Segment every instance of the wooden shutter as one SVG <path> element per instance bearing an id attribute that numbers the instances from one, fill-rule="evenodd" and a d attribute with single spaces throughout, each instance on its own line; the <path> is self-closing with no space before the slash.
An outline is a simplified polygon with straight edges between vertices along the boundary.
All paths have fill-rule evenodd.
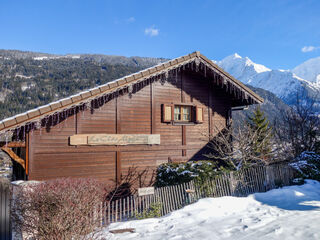
<path id="1" fill-rule="evenodd" d="M 200 107 L 196 106 L 195 111 L 196 122 L 199 123 L 203 123 L 204 119 L 204 112 L 202 107 Z"/>
<path id="2" fill-rule="evenodd" d="M 162 104 L 162 122 L 168 123 L 172 121 L 173 119 L 173 112 L 172 105 L 166 104 Z"/>

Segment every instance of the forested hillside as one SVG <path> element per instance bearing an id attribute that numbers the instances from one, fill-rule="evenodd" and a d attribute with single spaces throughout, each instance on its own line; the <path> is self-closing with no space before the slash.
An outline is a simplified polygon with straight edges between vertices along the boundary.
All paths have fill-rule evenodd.
<path id="1" fill-rule="evenodd" d="M 133 57 L 129 58 L 124 57 L 101 55 L 67 55 L 63 56 L 12 50 L 0 50 L 0 119 L 8 117 L 56 100 L 110 81 L 164 61 L 163 59 Z"/>
<path id="2" fill-rule="evenodd" d="M 271 124 L 273 124 L 274 120 L 281 118 L 282 113 L 288 110 L 289 106 L 286 104 L 274 94 L 266 90 L 260 88 L 256 88 L 248 85 L 249 89 L 250 88 L 264 99 L 264 103 L 260 105 L 261 109 L 266 115 Z M 234 111 L 233 114 L 233 120 L 237 125 L 242 123 L 244 119 L 246 119 L 248 115 L 251 115 L 256 107 L 258 106 L 255 105 L 251 105 L 248 109 L 241 111 Z"/>

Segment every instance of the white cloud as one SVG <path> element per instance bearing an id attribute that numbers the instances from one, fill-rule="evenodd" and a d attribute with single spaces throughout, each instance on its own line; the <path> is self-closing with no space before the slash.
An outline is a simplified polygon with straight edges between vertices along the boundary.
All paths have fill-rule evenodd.
<path id="1" fill-rule="evenodd" d="M 135 22 L 136 19 L 133 17 L 131 17 L 125 20 L 127 21 L 125 22 L 130 23 Z"/>
<path id="2" fill-rule="evenodd" d="M 144 32 L 145 32 L 145 35 L 147 35 L 151 37 L 159 35 L 159 31 L 161 31 L 153 26 L 149 27 L 151 28 L 146 28 Z"/>
<path id="3" fill-rule="evenodd" d="M 307 52 L 311 52 L 316 50 L 320 48 L 320 46 L 305 46 L 300 50 L 305 53 Z"/>

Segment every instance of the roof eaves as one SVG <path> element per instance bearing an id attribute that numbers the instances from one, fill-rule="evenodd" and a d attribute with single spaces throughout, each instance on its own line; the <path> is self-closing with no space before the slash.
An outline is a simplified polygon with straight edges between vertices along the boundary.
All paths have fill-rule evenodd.
<path id="1" fill-rule="evenodd" d="M 115 90 L 121 86 L 125 86 L 133 82 L 138 81 L 143 78 L 144 79 L 156 73 L 161 74 L 166 70 L 170 70 L 184 62 L 192 61 L 195 58 L 201 58 L 208 63 L 212 67 L 227 77 L 236 84 L 243 88 L 259 102 L 263 103 L 263 99 L 260 96 L 256 95 L 253 91 L 237 80 L 207 58 L 198 51 L 187 55 L 176 58 L 149 68 L 143 70 L 138 72 L 107 83 L 98 87 L 96 87 L 69 97 L 60 100 L 37 108 L 21 114 L 21 116 L 17 115 L 13 117 L 5 119 L 0 122 L 0 130 L 18 125 L 24 122 L 30 121 L 49 114 L 59 109 L 67 107 L 86 101 L 110 91 L 111 90 Z"/>

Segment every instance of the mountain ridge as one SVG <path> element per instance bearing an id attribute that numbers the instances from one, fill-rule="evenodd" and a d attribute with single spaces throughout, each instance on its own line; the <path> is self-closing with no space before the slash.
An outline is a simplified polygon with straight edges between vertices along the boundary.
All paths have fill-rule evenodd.
<path id="1" fill-rule="evenodd" d="M 261 64 L 257 64 L 247 57 L 241 57 L 239 54 L 235 53 L 219 61 L 213 61 L 226 71 L 245 84 L 249 84 L 255 87 L 262 88 L 272 92 L 277 96 L 288 104 L 294 104 L 297 93 L 303 90 L 307 91 L 309 97 L 318 100 L 316 96 L 320 95 L 320 58 L 311 59 L 300 65 L 295 68 L 295 71 L 291 70 L 271 69 Z M 310 70 L 313 74 L 312 76 L 319 76 L 319 82 L 307 80 L 296 74 L 304 72 L 305 77 Z M 316 67 L 312 67 L 312 65 L 319 66 L 319 71 Z M 314 63 L 308 65 L 308 61 Z M 316 68 L 315 71 L 311 68 Z"/>
<path id="2" fill-rule="evenodd" d="M 115 55 L 97 54 L 88 54 L 84 53 L 78 54 L 51 54 L 38 52 L 26 51 L 14 50 L 10 50 L 0 49 L 0 59 L 8 60 L 12 58 L 17 59 L 24 59 L 41 61 L 42 60 L 65 59 L 80 59 L 98 62 L 99 63 L 114 64 L 112 65 L 119 64 L 130 66 L 149 67 L 169 60 L 165 58 L 160 58 L 144 57 L 134 56 L 128 57 Z"/>

